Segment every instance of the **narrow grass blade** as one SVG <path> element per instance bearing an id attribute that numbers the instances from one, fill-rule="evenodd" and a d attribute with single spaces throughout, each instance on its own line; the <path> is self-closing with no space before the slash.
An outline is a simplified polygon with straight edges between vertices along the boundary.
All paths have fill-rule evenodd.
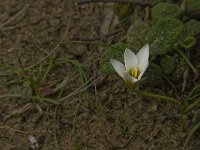
<path id="1" fill-rule="evenodd" d="M 200 122 L 196 124 L 190 131 L 186 139 L 184 144 L 184 148 L 182 149 L 187 150 L 188 145 L 193 135 L 197 130 L 198 129 L 200 128 Z"/>

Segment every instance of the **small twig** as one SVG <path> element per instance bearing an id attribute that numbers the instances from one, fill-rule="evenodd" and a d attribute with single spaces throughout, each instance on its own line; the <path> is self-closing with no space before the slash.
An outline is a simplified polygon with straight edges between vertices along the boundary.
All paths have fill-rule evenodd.
<path id="1" fill-rule="evenodd" d="M 90 3 L 99 2 L 107 2 L 105 3 L 109 2 L 113 2 L 122 3 L 134 4 L 142 6 L 147 6 L 151 7 L 155 4 L 152 2 L 147 1 L 149 0 L 76 0 L 76 4 L 78 5 Z"/>
<path id="2" fill-rule="evenodd" d="M 93 80 L 94 84 L 95 96 L 96 102 L 98 98 L 96 97 L 98 97 L 97 94 L 96 79 L 95 77 L 94 68 L 93 70 L 94 78 L 94 82 Z"/>
<path id="3" fill-rule="evenodd" d="M 4 23 L 0 25 L 0 31 L 1 29 L 2 28 L 13 21 L 14 20 L 18 17 L 24 13 L 29 6 L 30 5 L 26 5 L 24 8 L 17 13 L 11 18 Z"/>
<path id="4" fill-rule="evenodd" d="M 26 104 L 20 108 L 11 112 L 11 113 L 4 118 L 4 120 L 8 120 L 8 119 L 13 117 L 20 116 L 20 115 L 28 112 L 32 109 L 33 109 L 33 104 L 29 103 Z"/>
<path id="5" fill-rule="evenodd" d="M 21 94 L 7 94 L 3 95 L 0 95 L 0 99 L 7 98 L 23 98 Z M 48 98 L 42 98 L 42 101 L 46 102 L 56 105 L 60 104 L 58 102 L 52 99 Z M 31 97 L 26 97 L 32 100 L 38 100 L 38 97 L 36 96 L 29 96 Z"/>
<path id="6" fill-rule="evenodd" d="M 58 130 L 57 125 L 58 111 L 58 105 L 55 106 L 54 119 L 54 135 L 55 145 L 57 150 L 60 150 L 60 147 L 58 139 Z"/>
<path id="7" fill-rule="evenodd" d="M 0 30 L 3 31 L 8 31 L 20 28 L 24 27 L 28 25 L 27 23 L 24 23 L 22 24 L 11 26 L 2 27 Z"/>
<path id="8" fill-rule="evenodd" d="M 27 132 L 19 130 L 17 130 L 13 128 L 6 126 L 0 126 L 0 129 L 4 129 L 5 128 L 10 130 L 16 132 L 27 134 Z"/>
<path id="9" fill-rule="evenodd" d="M 95 77 L 91 77 L 90 79 L 77 89 L 68 95 L 64 97 L 58 101 L 60 103 L 65 100 L 72 96 L 73 96 L 82 92 L 89 88 L 89 87 L 93 84 L 89 82 L 91 82 L 94 78 Z M 88 83 L 90 83 L 89 86 Z"/>

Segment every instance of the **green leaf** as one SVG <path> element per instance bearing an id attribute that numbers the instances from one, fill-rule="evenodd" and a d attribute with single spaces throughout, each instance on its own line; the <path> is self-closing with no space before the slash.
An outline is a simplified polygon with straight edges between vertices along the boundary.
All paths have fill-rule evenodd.
<path id="1" fill-rule="evenodd" d="M 149 32 L 147 36 L 147 40 L 150 44 L 150 54 L 152 61 L 156 56 L 166 54 L 167 52 L 172 50 L 173 46 L 178 40 L 182 33 L 183 29 L 183 23 L 179 21 L 180 20 L 165 18 L 167 19 L 162 19 L 157 22 L 152 28 L 150 32 Z"/>
<path id="2" fill-rule="evenodd" d="M 161 68 L 165 74 L 169 74 L 173 72 L 175 68 L 176 63 L 174 58 L 170 56 L 167 55 L 165 56 L 161 59 L 161 63 L 159 64 L 161 64 Z"/>
<path id="3" fill-rule="evenodd" d="M 189 36 L 195 36 L 200 33 L 200 22 L 196 20 L 190 20 L 184 24 L 184 30 L 183 37 L 185 38 Z"/>
<path id="4" fill-rule="evenodd" d="M 147 74 L 148 80 L 147 79 L 147 84 L 149 84 L 149 86 L 156 86 L 161 84 L 163 80 L 162 70 L 161 70 L 160 66 L 154 63 L 151 63 L 148 70 Z"/>
<path id="5" fill-rule="evenodd" d="M 65 78 L 62 82 L 57 85 L 56 86 L 54 90 L 53 88 L 53 93 L 57 92 L 66 86 L 66 85 L 69 80 L 68 76 L 67 78 Z"/>
<path id="6" fill-rule="evenodd" d="M 159 3 L 152 8 L 152 10 L 151 14 L 153 23 L 154 23 L 161 19 L 168 18 L 178 18 L 180 15 L 180 10 L 178 6 L 174 4 L 171 4 L 162 2 L 160 3 Z"/>
<path id="7" fill-rule="evenodd" d="M 118 43 L 116 44 L 111 46 L 102 56 L 100 60 L 100 68 L 103 73 L 108 74 L 112 74 L 114 71 L 110 63 L 110 59 L 115 59 L 123 63 L 124 61 L 124 52 L 126 48 L 128 48 L 132 50 L 133 50 L 134 53 L 137 52 L 136 49 L 131 46 L 127 44 L 122 43 Z"/>
<path id="8" fill-rule="evenodd" d="M 179 42 L 180 46 L 181 46 L 185 49 L 188 49 L 193 47 L 196 43 L 196 38 L 195 38 L 191 36 L 187 37 L 183 42 Z"/>
<path id="9" fill-rule="evenodd" d="M 186 0 L 186 8 L 187 12 L 194 12 L 199 13 L 200 11 L 200 1 L 198 0 Z"/>
<path id="10" fill-rule="evenodd" d="M 133 45 L 138 49 L 142 47 L 145 43 L 146 45 L 145 41 L 145 37 L 148 32 L 150 28 L 149 24 L 139 19 L 135 21 L 130 27 L 126 35 L 126 42 Z"/>

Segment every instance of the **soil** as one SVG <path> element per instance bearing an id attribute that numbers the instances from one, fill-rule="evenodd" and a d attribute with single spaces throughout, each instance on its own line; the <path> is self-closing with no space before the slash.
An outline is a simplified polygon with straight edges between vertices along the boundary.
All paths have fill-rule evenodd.
<path id="1" fill-rule="evenodd" d="M 115 149 L 129 150 L 154 149 L 159 150 L 164 149 L 168 150 L 177 149 L 182 149 L 186 137 L 191 126 L 192 113 L 185 115 L 179 113 L 179 108 L 161 101 L 156 101 L 143 98 L 135 94 L 129 92 L 124 85 L 122 80 L 116 75 L 110 76 L 106 76 L 102 74 L 96 78 L 95 74 L 99 74 L 99 60 L 102 53 L 107 48 L 92 44 L 72 43 L 59 44 L 55 49 L 56 44 L 62 39 L 62 41 L 81 40 L 91 41 L 103 36 L 107 31 L 107 27 L 113 15 L 111 4 L 104 4 L 100 3 L 78 6 L 71 0 L 56 0 L 52 1 L 46 0 L 0 0 L 0 67 L 11 66 L 25 68 L 36 63 L 54 50 L 54 54 L 55 58 L 68 58 L 79 61 L 82 65 L 88 80 L 93 76 L 92 84 L 86 91 L 74 95 L 66 99 L 57 107 L 55 105 L 28 99 L 26 96 L 21 98 L 13 97 L 6 97 L 0 98 L 0 150 L 21 150 L 34 149 L 49 150 L 53 149 L 70 150 L 77 149 L 94 150 L 117 150 Z M 40 90 L 42 94 L 54 98 L 59 94 L 52 94 L 52 89 L 51 84 L 67 77 L 70 79 L 62 95 L 63 98 L 81 86 L 82 80 L 78 73 L 73 74 L 77 69 L 73 64 L 66 63 L 57 66 L 52 69 L 44 83 L 40 84 Z M 11 93 L 23 93 L 27 86 L 27 76 L 35 77 L 39 69 L 46 69 L 51 62 L 51 56 L 38 65 L 21 73 L 1 77 L 0 94 L 3 95 Z M 194 150 L 198 150 L 200 146 L 199 135 L 195 134 L 190 144 L 189 149 Z M 113 36 L 111 39 L 105 39 L 108 44 L 112 43 L 116 40 Z"/>

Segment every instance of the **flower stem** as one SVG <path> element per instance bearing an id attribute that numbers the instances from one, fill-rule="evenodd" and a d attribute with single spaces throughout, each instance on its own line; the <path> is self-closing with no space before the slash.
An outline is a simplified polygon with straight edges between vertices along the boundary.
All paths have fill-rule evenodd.
<path id="1" fill-rule="evenodd" d="M 195 68 L 188 58 L 187 58 L 183 52 L 178 48 L 176 48 L 176 50 L 182 57 L 188 65 L 195 75 L 197 73 Z"/>
<path id="2" fill-rule="evenodd" d="M 180 101 L 177 99 L 170 97 L 162 95 L 149 93 L 147 92 L 142 92 L 138 90 L 137 91 L 138 93 L 143 96 L 150 97 L 157 99 L 161 99 L 167 102 L 178 104 L 180 104 Z"/>

